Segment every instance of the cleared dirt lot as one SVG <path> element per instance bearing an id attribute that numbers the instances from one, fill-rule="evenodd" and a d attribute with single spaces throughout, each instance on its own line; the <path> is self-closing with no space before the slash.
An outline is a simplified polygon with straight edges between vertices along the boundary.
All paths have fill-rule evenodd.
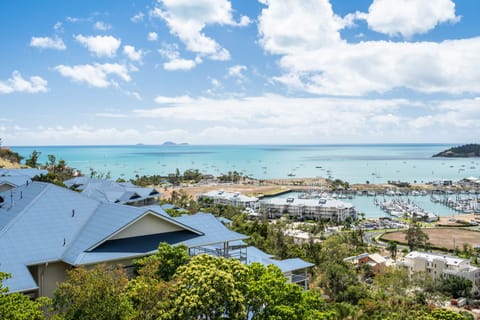
<path id="1" fill-rule="evenodd" d="M 283 192 L 289 190 L 303 190 L 308 189 L 308 190 L 325 188 L 326 184 L 325 179 L 319 178 L 294 178 L 290 179 L 278 179 L 266 180 L 262 184 L 258 183 L 246 184 L 247 183 L 229 184 L 217 184 L 195 185 L 185 185 L 180 187 L 162 188 L 157 188 L 162 194 L 162 198 L 168 199 L 170 196 L 172 191 L 176 190 L 177 191 L 182 190 L 191 196 L 195 198 L 196 195 L 213 190 L 223 190 L 229 192 L 239 192 L 245 195 L 252 196 L 267 195 L 269 194 Z"/>
<path id="2" fill-rule="evenodd" d="M 429 235 L 429 241 L 433 247 L 453 249 L 455 245 L 459 249 L 463 249 L 463 244 L 466 243 L 472 246 L 480 245 L 480 232 L 476 231 L 458 228 L 430 228 L 422 230 Z M 398 232 L 388 233 L 383 235 L 381 239 L 385 241 L 393 240 L 402 243 L 406 243 L 405 238 L 405 234 L 400 231 Z"/>

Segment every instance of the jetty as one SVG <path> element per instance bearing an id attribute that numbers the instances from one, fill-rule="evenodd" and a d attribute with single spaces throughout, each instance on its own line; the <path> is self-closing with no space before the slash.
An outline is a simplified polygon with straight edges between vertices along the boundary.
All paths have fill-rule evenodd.
<path id="1" fill-rule="evenodd" d="M 410 199 L 397 198 L 389 199 L 384 199 L 383 201 L 379 201 L 376 197 L 373 202 L 378 206 L 385 212 L 390 215 L 396 218 L 414 218 L 423 220 L 429 222 L 433 222 L 439 219 L 438 215 L 426 211 L 413 201 Z"/>

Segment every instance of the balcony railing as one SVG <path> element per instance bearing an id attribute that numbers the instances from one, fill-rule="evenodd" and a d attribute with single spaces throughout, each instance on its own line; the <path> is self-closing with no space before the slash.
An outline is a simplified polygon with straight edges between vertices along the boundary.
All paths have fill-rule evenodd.
<path id="1" fill-rule="evenodd" d="M 208 254 L 217 257 L 233 258 L 239 260 L 243 262 L 247 260 L 247 251 L 246 246 L 241 247 L 236 245 L 235 249 L 231 249 L 215 248 L 216 249 L 201 247 L 194 247 L 189 249 L 189 254 L 192 256 L 202 254 Z"/>

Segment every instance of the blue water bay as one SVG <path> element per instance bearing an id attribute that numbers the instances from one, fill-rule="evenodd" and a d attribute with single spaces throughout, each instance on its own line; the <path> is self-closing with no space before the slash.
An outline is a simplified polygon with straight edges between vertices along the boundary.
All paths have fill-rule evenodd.
<path id="1" fill-rule="evenodd" d="M 390 180 L 399 180 L 411 182 L 426 182 L 439 179 L 459 180 L 465 177 L 479 176 L 480 158 L 432 158 L 433 155 L 454 145 L 448 144 L 369 144 L 367 145 L 141 145 L 119 146 L 31 146 L 11 147 L 26 158 L 34 149 L 41 152 L 40 162 L 46 162 L 48 154 L 52 154 L 83 172 L 89 172 L 90 167 L 99 172 L 110 173 L 113 178 L 131 178 L 137 175 L 151 175 L 156 174 L 165 175 L 176 170 L 197 169 L 204 173 L 219 175 L 233 170 L 259 179 L 299 177 L 323 177 L 338 178 L 353 183 L 381 183 Z"/>

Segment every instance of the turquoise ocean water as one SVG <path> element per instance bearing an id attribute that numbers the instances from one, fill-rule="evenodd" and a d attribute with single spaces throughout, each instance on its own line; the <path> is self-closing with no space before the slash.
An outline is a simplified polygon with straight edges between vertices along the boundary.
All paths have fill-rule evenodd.
<path id="1" fill-rule="evenodd" d="M 399 180 L 411 182 L 424 182 L 440 179 L 458 180 L 470 176 L 480 176 L 480 159 L 465 159 L 431 158 L 432 155 L 453 146 L 448 144 L 382 144 L 380 145 L 259 145 L 249 146 L 227 145 L 177 145 L 171 146 L 161 145 L 109 146 L 58 146 L 12 147 L 13 150 L 27 158 L 34 149 L 41 152 L 40 162 L 45 163 L 48 155 L 52 154 L 85 173 L 91 168 L 103 173 L 109 172 L 113 178 L 131 178 L 137 175 L 150 175 L 157 174 L 164 175 L 175 172 L 176 167 L 181 171 L 188 169 L 198 169 L 202 172 L 217 175 L 231 171 L 236 171 L 255 178 L 324 177 L 338 178 L 353 183 L 379 183 L 391 180 Z"/>
<path id="2" fill-rule="evenodd" d="M 379 183 L 391 180 L 399 180 L 411 182 L 427 182 L 439 179 L 450 179 L 456 181 L 469 176 L 480 177 L 480 159 L 476 158 L 451 159 L 447 158 L 431 158 L 432 155 L 453 146 L 448 144 L 383 144 L 381 145 L 297 145 L 211 146 L 186 145 L 166 146 L 143 145 L 127 146 L 54 146 L 12 147 L 13 150 L 27 158 L 34 149 L 41 152 L 40 162 L 45 163 L 49 154 L 55 155 L 57 160 L 62 159 L 69 165 L 88 175 L 91 167 L 101 173 L 110 173 L 113 179 L 120 178 L 132 178 L 136 175 L 146 175 L 174 173 L 177 167 L 181 172 L 187 169 L 198 169 L 202 172 L 217 175 L 231 171 L 237 171 L 249 176 L 257 178 L 328 177 L 341 179 L 353 183 Z M 364 212 L 369 219 L 387 215 L 374 205 L 372 197 L 358 196 L 353 199 L 345 200 L 354 204 L 360 212 Z M 453 215 L 454 211 L 442 205 L 430 201 L 430 196 L 411 198 L 426 210 L 441 215 Z"/>

